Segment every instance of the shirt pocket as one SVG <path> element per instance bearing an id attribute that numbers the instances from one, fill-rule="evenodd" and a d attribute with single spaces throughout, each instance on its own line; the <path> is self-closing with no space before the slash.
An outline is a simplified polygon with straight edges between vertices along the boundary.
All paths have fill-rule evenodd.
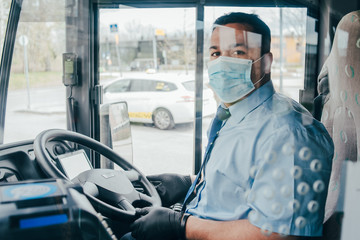
<path id="1" fill-rule="evenodd" d="M 245 210 L 244 207 L 247 208 L 245 197 L 246 183 L 240 184 L 232 178 L 237 176 L 230 176 L 219 170 L 215 170 L 214 177 L 206 180 L 208 185 L 206 186 L 215 186 L 208 192 L 210 193 L 208 197 L 212 200 L 208 202 L 211 206 L 211 208 L 221 208 L 221 211 L 231 216 L 231 219 L 239 219 L 240 216 L 243 215 Z"/>

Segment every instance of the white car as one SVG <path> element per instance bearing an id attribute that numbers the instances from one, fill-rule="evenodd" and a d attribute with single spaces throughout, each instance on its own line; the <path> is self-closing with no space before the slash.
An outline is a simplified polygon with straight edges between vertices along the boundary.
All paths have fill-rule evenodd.
<path id="1" fill-rule="evenodd" d="M 175 124 L 192 122 L 194 120 L 195 80 L 189 76 L 183 77 L 165 75 L 163 76 L 149 75 L 151 76 L 117 79 L 104 87 L 104 103 L 109 103 L 124 100 L 127 102 L 130 121 L 134 122 L 153 123 L 158 129 L 169 129 L 174 128 Z M 204 84 L 203 97 L 203 116 L 207 116 L 215 114 L 217 107 L 213 91 Z"/>

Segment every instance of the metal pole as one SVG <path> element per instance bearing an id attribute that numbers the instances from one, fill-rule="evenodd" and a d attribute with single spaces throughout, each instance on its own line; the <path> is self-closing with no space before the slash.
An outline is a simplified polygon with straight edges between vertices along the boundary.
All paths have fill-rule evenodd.
<path id="1" fill-rule="evenodd" d="M 200 1 L 202 2 L 198 3 L 196 11 L 197 11 L 196 20 L 197 20 L 196 27 L 196 59 L 195 94 L 196 99 L 195 104 L 195 110 L 194 115 L 195 113 L 194 142 L 194 174 L 198 173 L 201 167 L 202 161 L 202 114 L 203 108 L 202 110 L 203 100 L 203 70 L 204 64 L 203 60 L 204 54 L 203 56 L 204 40 L 204 7 L 205 1 Z"/>
<path id="2" fill-rule="evenodd" d="M 116 50 L 118 62 L 119 67 L 120 77 L 122 77 L 121 62 L 120 52 L 119 45 L 119 34 L 117 34 L 116 37 L 116 44 L 115 42 L 116 46 Z"/>
<path id="3" fill-rule="evenodd" d="M 165 48 L 162 52 L 163 52 L 164 62 L 165 68 L 165 72 L 167 72 L 168 67 L 167 56 Z"/>
<path id="4" fill-rule="evenodd" d="M 154 68 L 156 72 L 157 70 L 157 51 L 156 40 L 156 36 L 154 33 L 153 40 L 153 54 Z"/>
<path id="5" fill-rule="evenodd" d="M 27 101 L 28 99 L 27 109 L 31 109 L 30 94 L 30 87 L 29 80 L 28 65 L 27 48 L 27 44 L 24 44 L 24 70 L 26 82 L 27 94 Z"/>

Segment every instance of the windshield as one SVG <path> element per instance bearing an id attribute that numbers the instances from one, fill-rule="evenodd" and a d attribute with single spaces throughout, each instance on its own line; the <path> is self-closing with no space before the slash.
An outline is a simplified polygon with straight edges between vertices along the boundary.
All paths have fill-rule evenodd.
<path id="1" fill-rule="evenodd" d="M 65 87 L 62 83 L 62 53 L 65 52 L 66 37 L 65 30 L 65 3 L 61 1 L 52 0 L 54 1 L 47 1 L 47 4 L 37 1 L 23 1 L 14 50 L 11 69 L 8 95 L 4 139 L 4 143 L 21 140 L 33 139 L 37 134 L 43 130 L 51 128 L 59 128 L 66 129 L 65 94 Z"/>
<path id="2" fill-rule="evenodd" d="M 116 9 L 100 9 L 100 82 L 106 84 L 120 78 L 133 78 L 138 80 L 126 81 L 118 81 L 114 83 L 111 94 L 106 87 L 104 98 L 105 103 L 126 100 L 128 104 L 130 120 L 132 124 L 134 155 L 134 163 L 148 173 L 160 173 L 164 171 L 182 173 L 192 171 L 192 163 L 194 148 L 194 109 L 195 97 L 196 45 L 195 37 L 196 33 L 195 8 L 131 8 L 123 5 Z M 266 8 L 254 7 L 250 8 L 232 7 L 231 10 L 258 14 L 272 28 L 272 49 L 274 60 L 272 67 L 272 73 L 274 85 L 277 90 L 299 101 L 299 90 L 304 87 L 305 56 L 307 9 L 303 8 Z M 207 140 L 207 130 L 218 105 L 220 101 L 208 86 L 207 66 L 209 61 L 209 46 L 212 29 L 212 24 L 216 18 L 228 12 L 230 8 L 220 7 L 205 7 L 204 32 L 204 62 L 202 102 L 202 141 L 206 146 Z M 181 83 L 181 87 L 171 93 L 159 92 L 169 84 L 157 84 L 157 91 L 151 90 L 148 78 L 168 80 Z M 137 92 L 138 85 L 141 85 L 142 92 Z M 205 147 L 201 147 L 200 152 L 204 155 Z M 282 52 L 282 48 L 286 49 L 286 53 Z M 289 24 L 280 24 L 285 21 Z M 159 124 L 154 120 L 159 119 Z"/>
<path id="3" fill-rule="evenodd" d="M 133 151 L 133 162 L 139 167 L 150 173 L 162 172 L 166 171 L 184 173 L 193 171 L 193 155 L 195 104 L 196 36 L 195 8 L 154 8 L 146 9 L 121 7 L 117 9 L 100 9 L 99 22 L 99 68 L 100 84 L 104 85 L 104 103 L 127 101 L 131 124 Z M 52 128 L 66 129 L 73 125 L 76 117 L 72 115 L 66 118 L 67 104 L 77 86 L 66 89 L 63 83 L 63 55 L 73 44 L 66 35 L 70 32 L 66 25 L 66 17 L 74 16 L 74 5 L 66 5 L 62 2 L 50 1 L 24 1 L 22 7 L 15 45 L 10 76 L 6 115 L 4 143 L 20 140 L 32 139 L 42 130 Z M 303 80 L 306 36 L 306 8 L 286 8 L 282 16 L 289 24 L 280 27 L 280 8 L 245 8 L 233 7 L 233 11 L 253 12 L 261 16 L 272 29 L 272 50 L 274 57 L 273 70 L 273 81 L 276 89 L 298 101 L 299 91 L 305 85 Z M 204 56 L 204 64 L 202 102 L 202 142 L 207 143 L 207 129 L 220 101 L 208 85 L 207 66 L 211 25 L 214 20 L 229 10 L 222 7 L 205 7 Z M 160 159 L 174 159 L 166 165 Z M 89 79 L 78 79 L 84 83 L 91 84 Z M 80 50 L 74 41 L 76 47 L 72 50 L 75 54 Z M 283 47 L 289 54 L 285 54 L 280 51 Z M 181 152 L 175 158 L 172 152 Z M 165 18 L 173 20 L 166 22 L 161 20 Z M 90 39 L 85 34 L 82 39 Z M 77 122 L 77 128 L 81 127 L 81 123 Z M 201 155 L 206 150 L 202 146 Z M 161 17 L 154 18 L 154 14 Z"/>

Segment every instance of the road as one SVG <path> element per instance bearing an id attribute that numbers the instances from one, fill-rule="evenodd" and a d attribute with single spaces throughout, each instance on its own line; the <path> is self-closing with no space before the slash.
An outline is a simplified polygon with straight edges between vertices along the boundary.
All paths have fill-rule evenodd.
<path id="1" fill-rule="evenodd" d="M 154 127 L 142 126 L 138 124 L 132 124 L 131 128 L 133 139 L 133 150 L 134 164 L 147 174 L 151 174 L 167 172 L 171 172 L 185 174 L 191 173 L 193 168 L 193 158 L 194 132 L 193 123 L 187 124 L 177 125 L 173 130 L 160 130 Z M 203 123 L 203 146 L 207 144 L 206 130 L 212 118 L 204 118 Z"/>
<path id="2" fill-rule="evenodd" d="M 173 172 L 185 174 L 192 172 L 193 164 L 193 149 L 194 141 L 193 134 L 194 130 L 193 123 L 177 125 L 173 130 L 160 130 L 154 127 L 131 123 L 133 150 L 133 163 L 146 174 L 154 174 L 164 172 Z M 65 104 L 65 90 L 62 86 L 58 88 L 36 89 L 31 89 L 30 108 L 28 108 L 27 95 L 26 90 L 10 92 L 8 97 L 7 112 L 5 127 L 5 143 L 22 140 L 33 139 L 37 134 L 46 129 L 55 128 L 66 129 Z M 203 122 L 203 141 L 206 142 L 206 131 L 211 119 L 206 117 Z"/>

